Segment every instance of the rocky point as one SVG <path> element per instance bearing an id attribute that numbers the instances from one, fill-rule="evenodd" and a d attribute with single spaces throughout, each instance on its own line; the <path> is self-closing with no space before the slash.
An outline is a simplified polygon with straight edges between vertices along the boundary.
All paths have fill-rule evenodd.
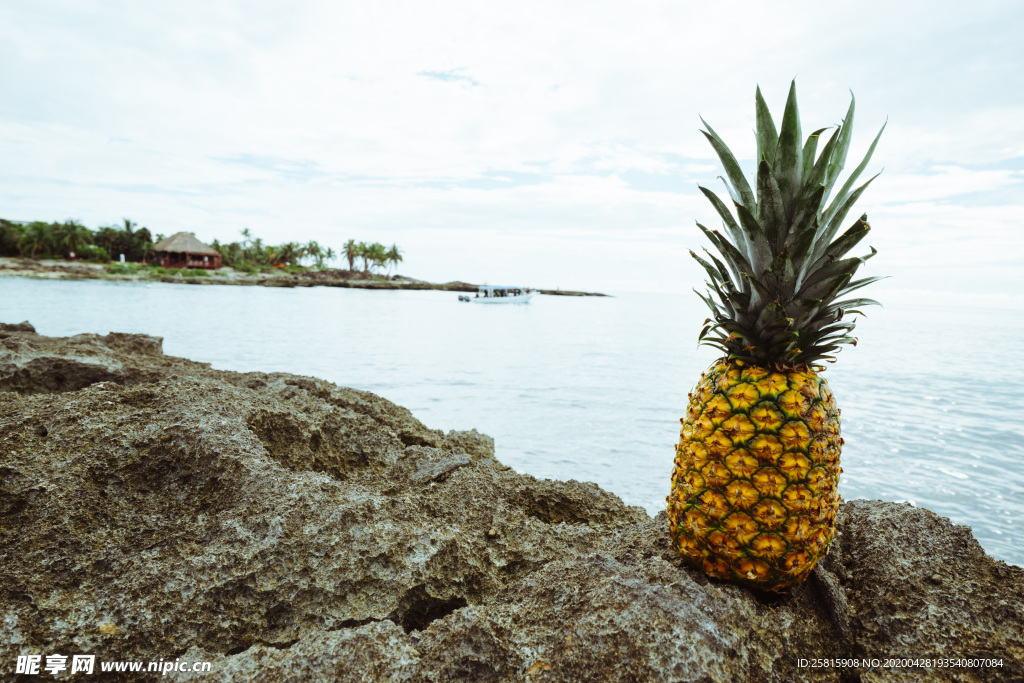
<path id="1" fill-rule="evenodd" d="M 859 500 L 842 505 L 836 544 L 809 580 L 780 597 L 718 582 L 686 567 L 670 548 L 665 514 L 653 518 L 592 483 L 548 481 L 517 473 L 495 459 L 493 440 L 474 431 L 444 433 L 426 428 L 407 410 L 373 394 L 289 374 L 233 373 L 162 354 L 160 338 L 115 333 L 49 339 L 25 323 L 0 328 L 0 679 L 37 680 L 14 672 L 18 655 L 94 654 L 98 661 L 209 661 L 208 675 L 173 672 L 162 678 L 182 680 L 505 681 L 1024 681 L 1024 570 L 989 558 L 966 528 L 911 505 Z M 886 660 L 999 659 L 1001 667 L 975 668 L 882 665 Z M 880 665 L 845 669 L 810 665 L 834 659 L 879 659 Z M 105 680 L 156 680 L 160 674 L 105 674 Z"/>

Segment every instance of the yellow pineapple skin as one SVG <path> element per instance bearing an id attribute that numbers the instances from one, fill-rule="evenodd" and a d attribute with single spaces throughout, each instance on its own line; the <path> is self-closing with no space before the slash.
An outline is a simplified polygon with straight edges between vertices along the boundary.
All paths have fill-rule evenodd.
<path id="1" fill-rule="evenodd" d="M 774 369 L 721 359 L 712 364 L 689 395 L 689 403 L 676 452 L 671 491 L 667 499 L 670 534 L 675 548 L 688 562 L 711 576 L 764 590 L 779 592 L 805 579 L 832 543 L 839 502 L 840 448 L 840 415 L 827 382 L 813 368 Z"/>

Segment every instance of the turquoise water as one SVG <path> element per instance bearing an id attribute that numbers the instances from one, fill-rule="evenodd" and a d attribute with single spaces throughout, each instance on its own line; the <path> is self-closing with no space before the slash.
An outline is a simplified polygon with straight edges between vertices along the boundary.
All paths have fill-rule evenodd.
<path id="1" fill-rule="evenodd" d="M 289 289 L 87 281 L 64 282 L 0 277 L 0 322 L 31 321 L 42 334 L 62 336 L 84 332 L 141 332 L 162 336 L 166 353 L 208 362 L 218 369 L 276 371 L 316 376 L 378 394 L 407 407 L 429 427 L 447 430 L 476 428 L 495 437 L 498 458 L 517 470 L 541 477 L 592 481 L 654 514 L 663 507 L 687 392 L 715 355 L 712 349 L 696 349 L 695 338 L 705 313 L 695 295 L 631 294 L 610 298 L 538 297 L 525 306 L 481 306 L 457 302 L 456 292 L 374 292 L 331 288 Z M 891 303 L 884 309 L 872 309 L 857 330 L 861 345 L 844 351 L 826 373 L 843 413 L 843 497 L 913 502 L 970 527 L 992 556 L 1024 566 L 1024 366 L 1011 361 L 1024 351 L 1024 321 L 1003 311 L 965 308 L 946 309 Z"/>

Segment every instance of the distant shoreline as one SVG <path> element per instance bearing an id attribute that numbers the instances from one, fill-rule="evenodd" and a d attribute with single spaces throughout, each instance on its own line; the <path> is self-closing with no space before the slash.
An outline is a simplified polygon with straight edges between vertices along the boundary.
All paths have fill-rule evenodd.
<path id="1" fill-rule="evenodd" d="M 205 275 L 162 274 L 157 270 L 142 266 L 137 273 L 109 273 L 105 265 L 81 261 L 53 260 L 38 260 L 27 258 L 0 257 L 0 276 L 20 276 L 42 279 L 70 280 L 91 279 L 122 281 L 162 282 L 182 284 L 284 287 L 292 288 L 321 286 L 379 290 L 431 290 L 465 292 L 477 292 L 478 285 L 460 281 L 433 283 L 397 275 L 388 277 L 371 275 L 363 272 L 337 269 L 311 270 L 296 273 L 283 271 L 248 273 L 225 267 Z M 605 297 L 610 295 L 601 293 L 570 290 L 531 288 L 542 294 L 561 296 L 588 296 Z M 135 266 L 140 264 L 125 264 Z"/>

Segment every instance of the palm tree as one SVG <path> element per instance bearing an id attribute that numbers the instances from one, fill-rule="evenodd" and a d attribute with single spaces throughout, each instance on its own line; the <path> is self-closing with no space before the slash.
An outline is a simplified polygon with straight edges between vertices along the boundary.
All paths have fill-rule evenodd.
<path id="1" fill-rule="evenodd" d="M 301 265 L 301 261 L 310 255 L 306 246 L 295 242 L 291 242 L 287 245 L 291 251 L 289 262 L 294 265 Z"/>
<path id="2" fill-rule="evenodd" d="M 301 246 L 294 242 L 288 242 L 277 247 L 276 252 L 276 261 L 285 265 L 291 265 L 297 262 L 303 255 L 303 251 Z"/>
<path id="3" fill-rule="evenodd" d="M 138 224 L 125 217 L 122 219 L 123 223 L 119 243 L 120 252 L 130 261 L 142 260 L 146 252 L 146 243 L 151 236 L 147 228 L 138 229 Z"/>
<path id="4" fill-rule="evenodd" d="M 348 262 L 350 271 L 354 270 L 354 262 L 358 255 L 358 245 L 352 238 L 344 244 L 344 255 Z"/>
<path id="5" fill-rule="evenodd" d="M 98 229 L 94 237 L 95 243 L 105 248 L 106 252 L 113 258 L 120 252 L 119 248 L 122 243 L 123 232 L 117 228 L 112 226 L 104 226 Z"/>
<path id="6" fill-rule="evenodd" d="M 231 267 L 237 267 L 242 263 L 246 263 L 243 255 L 242 246 L 237 242 L 233 242 L 226 244 L 221 244 L 215 239 L 210 246 L 218 250 L 222 257 L 222 264 Z"/>
<path id="7" fill-rule="evenodd" d="M 93 243 L 93 235 L 91 231 L 79 222 L 74 220 L 69 220 L 55 228 L 55 234 L 57 246 L 64 248 L 65 253 L 75 253 L 80 252 L 82 246 Z"/>
<path id="8" fill-rule="evenodd" d="M 264 264 L 268 263 L 268 258 L 261 238 L 256 238 L 250 241 L 250 248 L 245 250 L 245 259 L 256 264 Z"/>
<path id="9" fill-rule="evenodd" d="M 131 260 L 135 260 L 144 261 L 154 254 L 153 246 L 154 247 L 153 235 L 145 226 L 135 232 L 133 236 L 133 244 L 131 248 Z"/>
<path id="10" fill-rule="evenodd" d="M 387 251 L 383 245 L 375 242 L 368 247 L 368 254 L 367 256 L 373 265 L 373 267 L 382 267 L 387 263 L 386 255 Z"/>
<path id="11" fill-rule="evenodd" d="M 393 264 L 396 268 L 399 262 L 403 261 L 403 257 L 401 251 L 398 249 L 396 244 L 392 244 L 391 248 L 386 252 L 385 257 L 387 262 Z M 389 274 L 390 272 L 390 265 L 389 267 Z"/>
<path id="12" fill-rule="evenodd" d="M 0 254 L 7 256 L 22 255 L 20 244 L 26 228 L 21 224 L 0 220 Z"/>
<path id="13" fill-rule="evenodd" d="M 323 269 L 324 251 L 316 241 L 309 241 L 304 248 L 305 255 L 313 258 L 315 262 L 315 266 L 319 269 Z"/>
<path id="14" fill-rule="evenodd" d="M 37 221 L 29 224 L 20 238 L 18 246 L 23 256 L 26 249 L 30 249 L 30 257 L 35 258 L 37 252 L 41 249 L 45 252 L 51 244 L 50 226 L 44 222 Z"/>
<path id="15" fill-rule="evenodd" d="M 332 248 L 328 247 L 323 251 L 323 256 L 324 260 L 330 262 L 336 257 L 336 253 L 334 252 Z"/>
<path id="16" fill-rule="evenodd" d="M 370 246 L 365 242 L 359 242 L 356 246 L 356 250 L 357 256 L 363 259 L 363 272 L 366 273 L 369 271 L 370 255 Z"/>

